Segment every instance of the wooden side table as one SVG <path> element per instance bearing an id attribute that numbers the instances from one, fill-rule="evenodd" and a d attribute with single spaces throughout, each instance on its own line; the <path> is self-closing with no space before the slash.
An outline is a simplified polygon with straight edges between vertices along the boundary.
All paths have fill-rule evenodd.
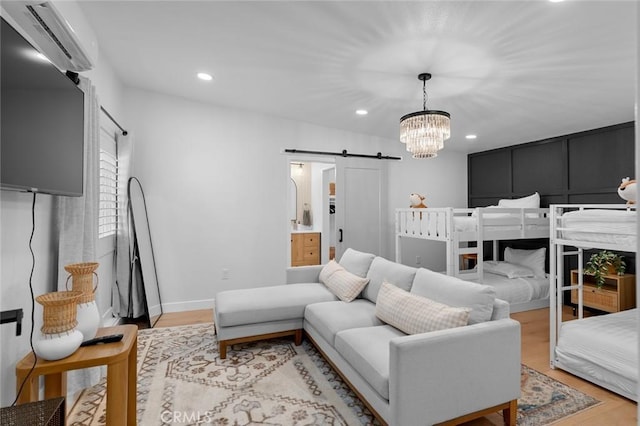
<path id="1" fill-rule="evenodd" d="M 124 334 L 122 341 L 79 348 L 75 353 L 68 357 L 57 361 L 48 361 L 39 359 L 31 375 L 27 380 L 18 400 L 20 404 L 39 400 L 38 389 L 39 376 L 44 376 L 45 386 L 44 395 L 45 399 L 66 396 L 66 371 L 78 369 L 107 365 L 106 414 L 106 425 L 136 425 L 137 371 L 137 325 L 122 325 L 120 326 L 102 328 L 98 330 L 97 336 Z M 33 367 L 34 356 L 32 351 L 16 364 L 17 389 Z"/>

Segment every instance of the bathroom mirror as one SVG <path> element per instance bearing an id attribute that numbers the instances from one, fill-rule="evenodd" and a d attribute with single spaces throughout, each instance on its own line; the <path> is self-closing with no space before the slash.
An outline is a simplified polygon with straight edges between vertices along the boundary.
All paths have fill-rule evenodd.
<path id="1" fill-rule="evenodd" d="M 139 268 L 139 274 L 141 277 L 142 287 L 141 292 L 143 295 L 145 311 L 149 321 L 148 326 L 153 328 L 163 313 L 160 295 L 159 284 L 156 267 L 146 202 L 141 183 L 135 176 L 129 179 L 127 188 L 129 199 L 129 206 L 132 224 L 134 251 L 134 268 Z"/>
<path id="2" fill-rule="evenodd" d="M 297 185 L 294 179 L 290 177 L 290 200 L 289 213 L 289 217 L 291 221 L 297 221 Z"/>

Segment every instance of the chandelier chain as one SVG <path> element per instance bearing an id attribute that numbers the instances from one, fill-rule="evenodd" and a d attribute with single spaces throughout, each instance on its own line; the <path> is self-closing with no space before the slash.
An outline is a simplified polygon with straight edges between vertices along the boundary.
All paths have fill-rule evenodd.
<path id="1" fill-rule="evenodd" d="M 426 83 L 426 80 L 423 80 L 423 111 L 425 111 L 427 110 L 426 106 L 427 102 Z"/>

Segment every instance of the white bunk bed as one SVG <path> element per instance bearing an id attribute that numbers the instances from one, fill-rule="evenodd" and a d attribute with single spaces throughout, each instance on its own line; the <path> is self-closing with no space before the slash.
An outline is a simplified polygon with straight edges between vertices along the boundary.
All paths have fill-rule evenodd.
<path id="1" fill-rule="evenodd" d="M 585 249 L 600 249 L 635 253 L 637 249 L 636 208 L 623 205 L 551 205 L 550 210 L 550 223 L 551 227 L 550 244 L 550 368 L 559 368 L 638 402 L 637 386 L 638 382 L 638 309 L 633 309 L 611 314 L 584 318 L 583 313 L 583 257 Z M 564 291 L 578 289 L 577 319 L 563 321 Z M 564 285 L 564 258 L 576 254 L 578 263 L 578 284 Z"/>
<path id="2" fill-rule="evenodd" d="M 485 272 L 483 241 L 493 241 L 493 253 L 494 261 L 498 261 L 498 241 L 541 238 L 549 238 L 549 228 L 548 209 L 536 208 L 512 208 L 481 207 L 473 209 L 435 208 L 417 209 L 413 208 L 396 209 L 396 261 L 402 263 L 402 238 L 414 238 L 444 242 L 446 246 L 446 274 L 495 286 L 498 296 L 510 302 L 511 312 L 515 312 L 545 307 L 549 305 L 547 277 L 506 279 L 502 276 Z M 461 256 L 467 254 L 475 254 L 478 261 L 475 269 L 468 270 L 461 269 Z M 476 246 L 469 246 L 472 241 Z"/>

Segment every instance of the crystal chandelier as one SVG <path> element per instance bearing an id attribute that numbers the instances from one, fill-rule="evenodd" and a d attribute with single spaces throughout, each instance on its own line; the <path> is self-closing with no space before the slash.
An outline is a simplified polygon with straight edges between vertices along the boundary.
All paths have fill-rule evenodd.
<path id="1" fill-rule="evenodd" d="M 404 115 L 400 120 L 400 141 L 406 144 L 407 151 L 411 152 L 413 158 L 432 158 L 437 156 L 437 152 L 444 147 L 444 141 L 450 137 L 450 114 L 444 111 L 431 110 L 427 110 L 426 105 L 427 101 L 426 88 L 426 81 L 431 78 L 431 74 L 427 73 L 418 74 L 418 79 L 423 82 L 423 110 Z"/>

